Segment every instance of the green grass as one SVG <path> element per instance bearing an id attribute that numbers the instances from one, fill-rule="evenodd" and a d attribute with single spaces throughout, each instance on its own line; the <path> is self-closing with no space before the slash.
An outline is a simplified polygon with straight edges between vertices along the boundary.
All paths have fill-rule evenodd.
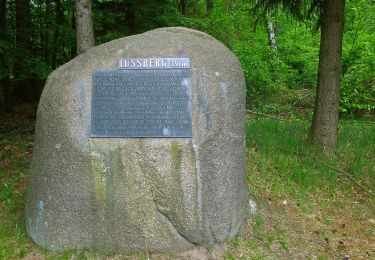
<path id="1" fill-rule="evenodd" d="M 0 123 L 0 220 L 0 259 L 15 259 L 24 257 L 27 253 L 28 245 L 28 240 L 25 229 L 23 212 L 25 201 L 25 186 L 30 164 L 32 144 L 32 138 L 34 126 L 33 120 L 23 118 L 22 120 L 6 118 Z"/>
<path id="2" fill-rule="evenodd" d="M 374 191 L 375 185 L 374 179 L 375 175 L 375 124 L 351 123 L 340 123 L 338 150 L 335 154 L 328 155 L 320 149 L 314 149 L 308 139 L 309 124 L 297 121 L 279 121 L 272 119 L 253 120 L 248 121 L 246 127 L 246 134 L 250 166 L 256 169 L 257 174 L 249 174 L 250 189 L 256 194 L 265 189 L 274 195 L 286 196 L 285 195 L 301 198 L 303 202 L 307 196 L 324 187 L 323 192 L 325 196 L 334 196 L 338 190 L 351 194 L 356 187 L 342 174 L 330 169 L 326 166 L 315 161 L 313 157 L 339 170 L 348 172 L 368 189 Z M 257 184 L 261 190 L 251 185 L 253 183 Z"/>
<path id="3" fill-rule="evenodd" d="M 328 156 L 317 149 L 313 149 L 308 140 L 309 125 L 300 121 L 280 121 L 273 119 L 256 119 L 252 118 L 247 121 L 246 128 L 249 193 L 257 199 L 259 211 L 246 220 L 240 234 L 227 244 L 226 259 L 280 259 L 309 258 L 313 255 L 319 259 L 343 258 L 349 251 L 358 258 L 370 258 L 375 256 L 375 224 L 371 221 L 375 220 L 374 198 L 367 195 L 341 174 L 328 168 L 306 156 L 299 155 L 295 152 L 308 154 L 338 169 L 348 172 L 362 185 L 375 192 L 375 124 L 344 122 L 340 124 L 338 149 L 334 155 Z M 27 238 L 24 221 L 25 188 L 30 167 L 34 121 L 20 116 L 13 118 L 0 119 L 0 259 L 19 259 L 24 258 L 47 259 L 85 259 L 102 258 L 100 254 L 84 251 L 70 251 L 58 253 L 49 252 L 38 247 Z M 118 256 L 122 259 L 148 259 L 147 253 L 131 256 Z M 156 259 L 166 259 L 158 256 L 152 256 Z"/>
<path id="4" fill-rule="evenodd" d="M 374 195 L 370 196 L 356 186 L 343 174 L 333 170 L 313 159 L 314 158 L 335 168 L 349 173 L 363 186 L 368 190 L 375 191 L 375 124 L 344 122 L 340 123 L 338 147 L 336 153 L 329 155 L 322 150 L 311 145 L 308 138 L 309 124 L 297 120 L 285 121 L 264 118 L 258 119 L 251 118 L 247 121 L 246 130 L 249 192 L 257 199 L 259 211 L 248 219 L 237 238 L 233 241 L 227 255 L 229 259 L 336 259 L 351 255 L 356 259 L 367 259 L 375 256 Z"/>

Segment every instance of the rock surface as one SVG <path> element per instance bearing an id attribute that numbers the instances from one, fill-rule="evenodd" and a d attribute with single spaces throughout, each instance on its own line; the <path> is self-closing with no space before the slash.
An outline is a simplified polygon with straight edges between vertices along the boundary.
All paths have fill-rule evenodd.
<path id="1" fill-rule="evenodd" d="M 162 28 L 137 35 L 118 39 L 93 48 L 54 71 L 48 79 L 38 107 L 34 150 L 27 197 L 26 214 L 27 231 L 32 240 L 42 247 L 52 250 L 91 248 L 101 252 L 176 251 L 188 249 L 196 245 L 204 245 L 222 242 L 235 236 L 247 209 L 247 187 L 245 171 L 244 123 L 245 113 L 245 86 L 243 74 L 239 61 L 225 46 L 207 34 L 184 28 Z M 92 70 L 101 69 L 116 69 L 118 59 L 125 57 L 189 57 L 191 62 L 192 120 L 193 138 L 90 138 Z"/>

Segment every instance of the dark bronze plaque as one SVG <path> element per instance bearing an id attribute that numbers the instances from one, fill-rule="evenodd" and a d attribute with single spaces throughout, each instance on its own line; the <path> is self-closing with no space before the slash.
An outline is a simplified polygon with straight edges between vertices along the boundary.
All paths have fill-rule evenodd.
<path id="1" fill-rule="evenodd" d="M 191 109 L 190 74 L 190 68 L 177 69 L 173 68 L 163 69 L 144 69 L 102 70 L 93 72 L 91 135 L 93 137 L 192 137 Z"/>

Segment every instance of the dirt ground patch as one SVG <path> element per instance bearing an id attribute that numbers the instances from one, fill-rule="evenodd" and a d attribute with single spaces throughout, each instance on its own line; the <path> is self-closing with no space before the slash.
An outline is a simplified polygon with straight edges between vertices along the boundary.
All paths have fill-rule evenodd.
<path id="1" fill-rule="evenodd" d="M 227 253 L 227 258 L 234 259 L 375 259 L 375 229 L 374 212 L 370 205 L 360 203 L 349 198 L 336 198 L 331 200 L 313 204 L 309 210 L 300 208 L 296 202 L 284 200 L 278 201 L 266 199 L 258 199 L 258 212 L 247 219 L 242 228 L 240 235 L 231 244 Z"/>

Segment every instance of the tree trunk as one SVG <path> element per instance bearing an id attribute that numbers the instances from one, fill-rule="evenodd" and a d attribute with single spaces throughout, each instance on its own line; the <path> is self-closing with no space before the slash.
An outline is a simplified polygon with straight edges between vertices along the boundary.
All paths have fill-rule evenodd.
<path id="1" fill-rule="evenodd" d="M 270 15 L 267 14 L 266 17 L 267 29 L 269 44 L 271 48 L 275 51 L 277 51 L 276 36 L 274 29 L 273 23 L 271 18 Z"/>
<path id="2" fill-rule="evenodd" d="M 77 53 L 80 54 L 86 51 L 94 46 L 94 34 L 93 30 L 92 11 L 92 0 L 75 0 L 75 10 L 76 26 L 77 48 Z"/>
<path id="3" fill-rule="evenodd" d="M 4 114 L 6 110 L 5 108 L 6 108 L 5 104 L 6 104 L 5 96 L 4 81 L 3 79 L 0 79 L 0 115 Z"/>
<path id="4" fill-rule="evenodd" d="M 16 0 L 15 4 L 16 6 L 16 41 L 19 46 L 24 48 L 25 50 L 30 51 L 31 47 L 31 36 L 30 15 L 30 4 L 29 0 Z"/>
<path id="5" fill-rule="evenodd" d="M 4 83 L 4 90 L 5 108 L 5 112 L 12 113 L 14 112 L 14 81 L 8 77 L 7 77 L 3 79 L 1 83 Z"/>
<path id="6" fill-rule="evenodd" d="M 42 1 L 38 1 L 38 22 L 39 26 L 38 30 L 37 30 L 39 34 L 39 39 L 36 41 L 39 43 L 40 51 L 39 56 L 40 54 L 40 60 L 43 60 L 44 58 L 44 51 L 43 53 L 44 47 L 44 8 L 44 2 Z"/>
<path id="7" fill-rule="evenodd" d="M 6 0 L 0 0 L 0 39 L 1 39 L 5 38 L 6 20 Z M 5 80 L 4 78 L 0 78 L 0 114 L 3 114 L 6 110 L 5 88 Z M 5 61 L 4 60 L 1 53 L 0 56 L 0 68 L 6 66 L 3 61 Z"/>
<path id="8" fill-rule="evenodd" d="M 211 13 L 214 7 L 213 0 L 206 0 L 206 5 L 207 13 Z"/>
<path id="9" fill-rule="evenodd" d="M 13 108 L 13 97 L 14 99 L 13 90 L 13 83 L 10 79 L 9 75 L 4 76 L 6 77 L 0 78 L 0 114 L 7 112 L 11 113 L 14 109 Z M 7 12 L 6 0 L 0 0 L 0 38 L 1 40 L 6 38 L 7 34 L 6 32 L 7 24 L 6 18 Z M 0 67 L 5 67 L 5 68 L 10 65 L 5 63 L 5 59 L 3 57 L 4 53 L 0 53 Z"/>
<path id="10" fill-rule="evenodd" d="M 321 35 L 319 59 L 318 80 L 315 102 L 314 113 L 312 125 L 312 142 L 322 145 L 330 150 L 335 149 L 337 142 L 338 128 L 339 96 L 341 72 L 341 62 L 342 46 L 344 22 L 344 5 L 345 0 L 324 0 L 321 18 Z"/>
<path id="11" fill-rule="evenodd" d="M 2 35 L 3 38 L 5 27 L 6 29 L 6 0 L 0 0 L 0 32 Z"/>
<path id="12" fill-rule="evenodd" d="M 60 26 L 64 25 L 65 21 L 64 22 L 64 17 L 61 6 L 61 0 L 56 0 L 55 3 L 55 24 L 53 42 L 53 46 L 52 59 L 51 64 L 53 69 L 55 69 L 57 64 L 57 58 L 59 49 L 58 47 L 60 40 Z"/>
<path id="13" fill-rule="evenodd" d="M 49 52 L 50 48 L 50 31 L 51 23 L 52 19 L 50 18 L 52 10 L 51 5 L 51 0 L 45 0 L 45 7 L 44 20 L 43 18 L 44 25 L 42 29 L 41 27 L 42 33 L 42 37 L 43 35 L 42 42 L 42 52 L 43 52 L 42 56 L 44 61 L 48 64 L 50 64 L 50 60 L 49 56 L 50 56 Z"/>
<path id="14" fill-rule="evenodd" d="M 198 0 L 194 0 L 194 15 L 197 16 L 199 15 L 199 1 Z"/>
<path id="15" fill-rule="evenodd" d="M 136 34 L 137 32 L 136 11 L 136 7 L 134 2 L 132 1 L 128 1 L 125 5 L 126 17 L 126 21 L 130 35 Z"/>
<path id="16" fill-rule="evenodd" d="M 179 8 L 182 15 L 186 15 L 186 10 L 187 0 L 179 0 Z"/>
<path id="17" fill-rule="evenodd" d="M 14 83 L 14 90 L 12 89 L 6 92 L 8 96 L 6 97 L 12 100 L 17 98 L 24 101 L 30 101 L 34 98 L 34 93 L 36 90 L 31 84 L 29 79 L 25 79 L 22 73 L 25 73 L 25 76 L 27 76 L 27 69 L 25 65 L 25 61 L 29 58 L 31 50 L 31 29 L 30 6 L 30 0 L 15 0 L 16 20 L 16 45 L 17 49 L 15 55 L 15 59 L 14 72 L 15 82 L 12 78 L 8 81 L 10 82 L 9 87 Z"/>

